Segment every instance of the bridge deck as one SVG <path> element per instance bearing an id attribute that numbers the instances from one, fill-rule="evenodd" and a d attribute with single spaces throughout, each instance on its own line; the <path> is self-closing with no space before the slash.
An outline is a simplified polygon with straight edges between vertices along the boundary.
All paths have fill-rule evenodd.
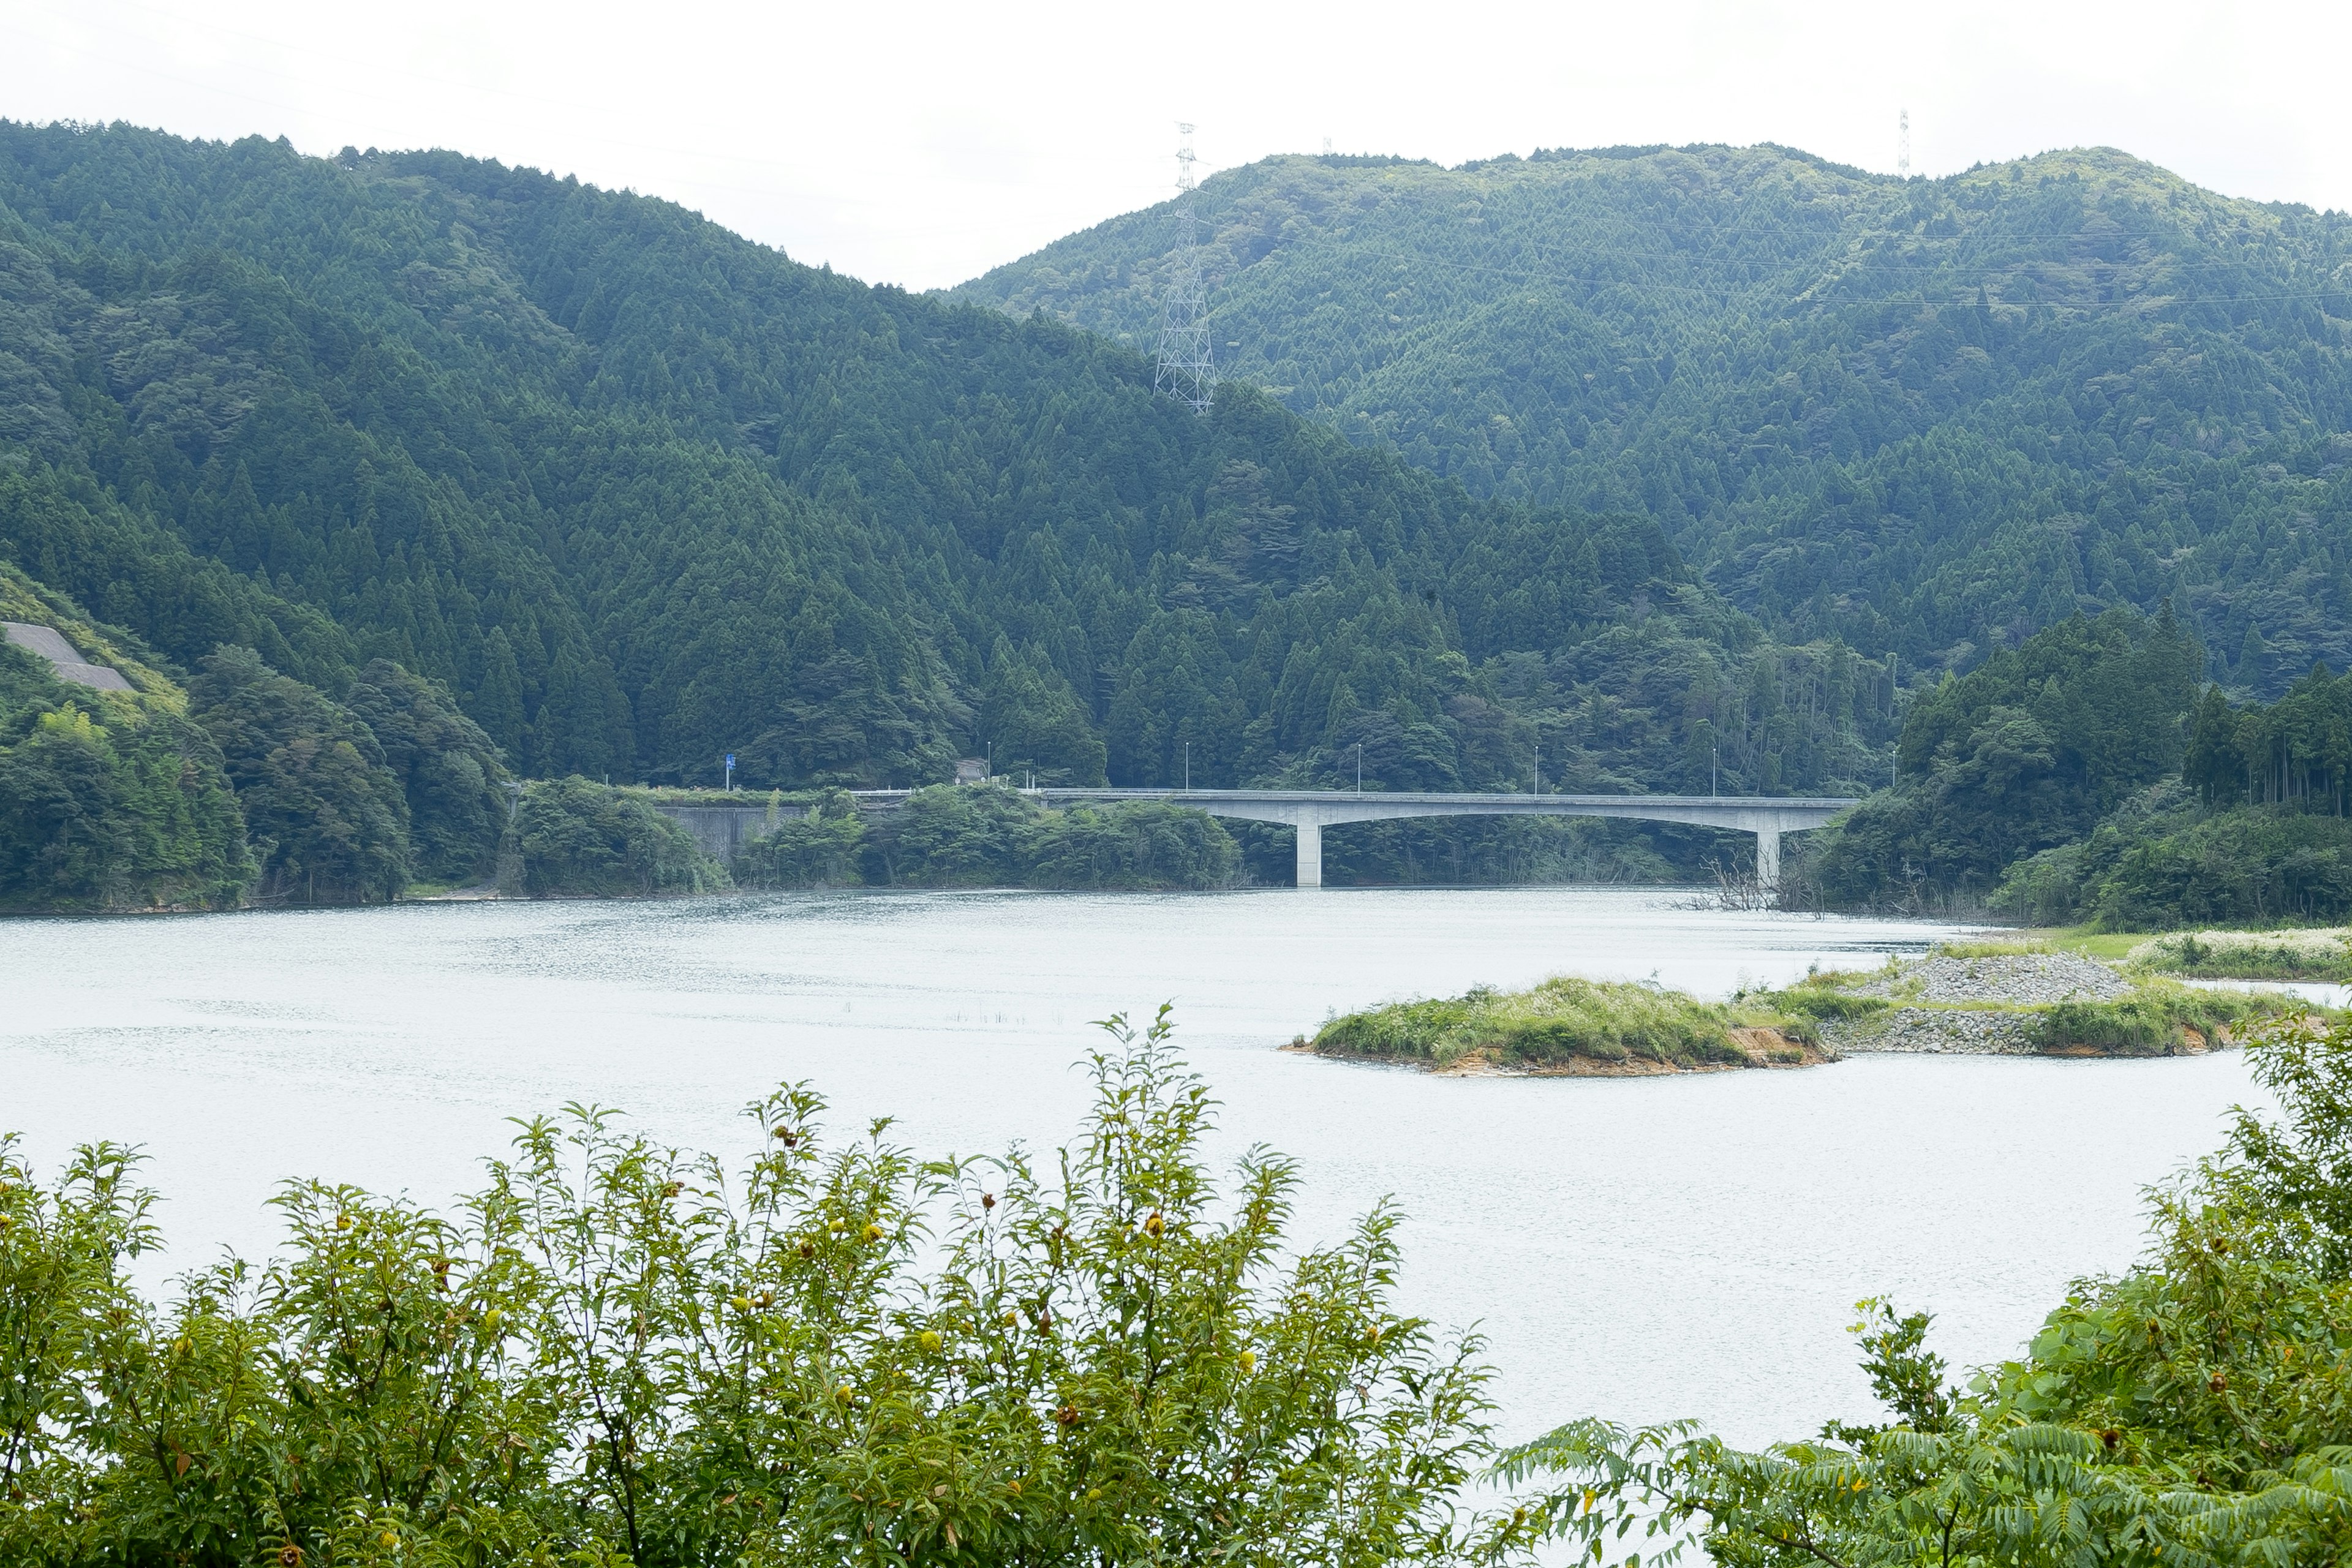
<path id="1" fill-rule="evenodd" d="M 1778 885 L 1780 835 L 1820 826 L 1857 802 L 1846 797 L 1711 796 L 1239 789 L 1212 790 L 1049 787 L 1021 792 L 1049 805 L 1149 801 L 1187 805 L 1218 816 L 1286 824 L 1296 827 L 1298 886 L 1320 886 L 1322 828 L 1345 823 L 1444 816 L 1575 816 L 1663 821 L 1753 833 L 1757 838 L 1757 878 L 1766 888 Z M 730 852 L 744 835 L 746 822 L 765 806 L 747 800 L 743 805 L 665 805 L 659 808 L 683 821 L 709 847 Z M 891 810 L 904 804 L 912 790 L 853 791 L 853 799 L 864 809 Z M 800 816 L 801 807 L 786 807 L 783 815 Z"/>
<path id="2" fill-rule="evenodd" d="M 1444 816 L 1578 816 L 1664 821 L 1749 832 L 1757 837 L 1757 878 L 1768 889 L 1780 881 L 1780 835 L 1820 826 L 1857 802 L 1846 797 L 1705 796 L 1241 789 L 1212 790 L 1046 788 L 1023 792 L 1049 805 L 1155 801 L 1187 805 L 1218 816 L 1288 824 L 1296 828 L 1298 886 L 1320 886 L 1322 828 L 1352 822 Z M 860 804 L 887 809 L 912 792 L 858 792 Z"/>

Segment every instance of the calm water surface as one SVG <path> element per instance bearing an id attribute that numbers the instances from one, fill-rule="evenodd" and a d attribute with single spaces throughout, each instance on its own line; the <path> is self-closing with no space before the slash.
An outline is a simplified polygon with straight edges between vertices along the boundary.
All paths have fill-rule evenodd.
<path id="1" fill-rule="evenodd" d="M 1487 1335 L 1508 1436 L 1590 1412 L 1633 1421 L 1698 1415 L 1739 1442 L 1801 1434 L 1870 1405 L 1843 1329 L 1855 1299 L 1885 1290 L 1940 1313 L 1940 1348 L 1963 1364 L 2012 1353 L 2073 1278 L 2126 1265 L 2141 1247 L 2138 1190 L 2215 1143 L 2225 1109 L 2252 1093 L 2235 1055 L 2139 1063 L 1873 1058 L 1809 1070 L 1629 1080 L 1448 1079 L 1280 1055 L 1274 1048 L 1338 1008 L 1566 973 L 1659 981 L 1707 994 L 1924 946 L 1938 927 L 1698 910 L 1671 890 L 1265 890 L 1217 895 L 849 894 L 620 904 L 415 905 L 369 911 L 265 912 L 154 921 L 0 921 L 0 1128 L 20 1129 L 44 1165 L 87 1138 L 144 1143 L 178 1269 L 231 1249 L 262 1256 L 278 1233 L 262 1202 L 281 1177 L 313 1174 L 444 1203 L 509 1135 L 505 1120 L 584 1099 L 624 1107 L 660 1138 L 730 1153 L 750 1146 L 736 1110 L 780 1079 L 813 1079 L 847 1128 L 888 1113 L 907 1144 L 934 1153 L 1061 1140 L 1085 1108 L 1089 1020 L 1174 1000 L 1182 1040 L 1223 1101 L 1219 1159 L 1264 1142 L 1301 1161 L 1300 1236 L 1328 1239 L 1384 1194 L 1408 1212 L 1406 1305 Z"/>

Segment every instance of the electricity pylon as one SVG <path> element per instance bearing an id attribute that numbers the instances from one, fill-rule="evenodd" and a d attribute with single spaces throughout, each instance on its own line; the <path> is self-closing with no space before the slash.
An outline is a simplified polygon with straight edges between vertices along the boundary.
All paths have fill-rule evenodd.
<path id="1" fill-rule="evenodd" d="M 1196 413 L 1207 411 L 1213 401 L 1217 376 L 1212 355 L 1207 308 L 1198 245 L 1192 124 L 1179 123 L 1183 141 L 1178 154 L 1179 169 L 1177 218 L 1180 232 L 1172 279 L 1165 302 L 1158 352 L 1154 390 L 1167 392 L 1189 403 Z"/>

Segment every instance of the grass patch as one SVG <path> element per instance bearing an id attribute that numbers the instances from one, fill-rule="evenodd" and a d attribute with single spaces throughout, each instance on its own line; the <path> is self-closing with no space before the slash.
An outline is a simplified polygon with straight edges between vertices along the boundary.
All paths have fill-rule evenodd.
<path id="1" fill-rule="evenodd" d="M 2022 932 L 2015 941 L 2042 943 L 2036 951 L 2073 952 L 2107 962 L 2123 961 L 2134 946 L 2147 940 L 2146 932 L 2094 931 L 2081 928 L 2058 928 Z"/>
<path id="2" fill-rule="evenodd" d="M 2085 1048 L 2122 1055 L 2166 1055 L 2181 1043 L 2183 1029 L 2194 1029 L 2211 1044 L 2224 1029 L 2237 1035 L 2250 1026 L 2307 1012 L 2326 1012 L 2289 996 L 2199 989 L 2159 979 L 2143 982 L 2132 994 L 2110 1001 L 2058 1003 L 2038 1009 L 2034 1043 L 2042 1049 Z"/>
<path id="3" fill-rule="evenodd" d="M 1642 984 L 1593 981 L 1563 975 L 1524 992 L 1500 993 L 1481 987 L 1456 998 L 1402 1002 L 1344 1016 L 1328 1022 L 1311 1042 L 1317 1051 L 1446 1066 L 1478 1052 L 1504 1065 L 1536 1068 L 1581 1059 L 1614 1063 L 1638 1059 L 1678 1067 L 1743 1063 L 1748 1056 L 1732 1037 L 1733 1028 L 1771 1028 L 1798 1040 L 1818 1039 L 1806 1019 L 1767 1005 L 1704 1003 L 1680 993 Z M 1802 1059 L 1793 1044 L 1774 1059 Z"/>
<path id="4" fill-rule="evenodd" d="M 1860 994 L 1858 988 L 1867 984 L 1892 980 L 1902 973 L 1902 961 L 1890 954 L 1885 966 L 1874 971 L 1811 969 L 1802 979 L 1787 987 L 1737 993 L 1732 1000 L 1792 1016 L 1811 1025 L 1832 1020 L 1853 1020 L 1879 1014 L 1895 1005 L 1885 996 Z"/>
<path id="5" fill-rule="evenodd" d="M 2259 932 L 2212 931 L 2175 933 L 2141 940 L 2126 954 L 2126 962 L 2146 972 L 2205 978 L 2352 983 L 2352 932 L 2341 927 Z"/>

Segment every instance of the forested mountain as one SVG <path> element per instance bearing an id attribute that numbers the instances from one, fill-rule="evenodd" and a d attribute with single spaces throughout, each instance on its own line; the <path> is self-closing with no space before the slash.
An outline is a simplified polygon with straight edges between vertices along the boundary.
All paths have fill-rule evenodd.
<path id="1" fill-rule="evenodd" d="M 1488 497 L 1653 517 L 1703 579 L 1788 640 L 1839 637 L 1859 651 L 1961 668 L 2074 613 L 2178 598 L 2221 679 L 2247 694 L 2275 695 L 2319 659 L 2352 664 L 2352 217 L 2223 198 L 2112 150 L 2057 153 L 1937 179 L 1876 176 L 1778 147 L 1552 151 L 1451 168 L 1383 158 L 1279 157 L 1213 176 L 1198 195 L 1217 352 L 1225 370 L 1361 442 L 1379 441 Z M 1177 234 L 1165 205 L 1104 223 L 965 285 L 959 297 L 1058 317 L 1148 348 Z"/>
<path id="2" fill-rule="evenodd" d="M 1367 783 L 1386 787 L 1528 786 L 1634 787 L 1704 788 L 1718 758 L 1726 790 L 1837 788 L 1874 775 L 1893 731 L 1893 671 L 1834 642 L 1777 643 L 1697 580 L 1648 515 L 1483 496 L 1234 387 L 1206 419 L 1153 393 L 1144 358 L 1066 324 L 873 287 L 796 264 L 666 203 L 442 153 L 300 157 L 282 142 L 197 143 L 131 128 L 0 125 L 0 555 L 193 671 L 222 644 L 254 648 L 268 669 L 349 701 L 374 658 L 443 686 L 521 773 L 712 783 L 728 751 L 751 785 L 916 784 L 942 778 L 959 753 L 1077 781 L 1205 784 L 1337 778 L 1361 748 Z"/>

